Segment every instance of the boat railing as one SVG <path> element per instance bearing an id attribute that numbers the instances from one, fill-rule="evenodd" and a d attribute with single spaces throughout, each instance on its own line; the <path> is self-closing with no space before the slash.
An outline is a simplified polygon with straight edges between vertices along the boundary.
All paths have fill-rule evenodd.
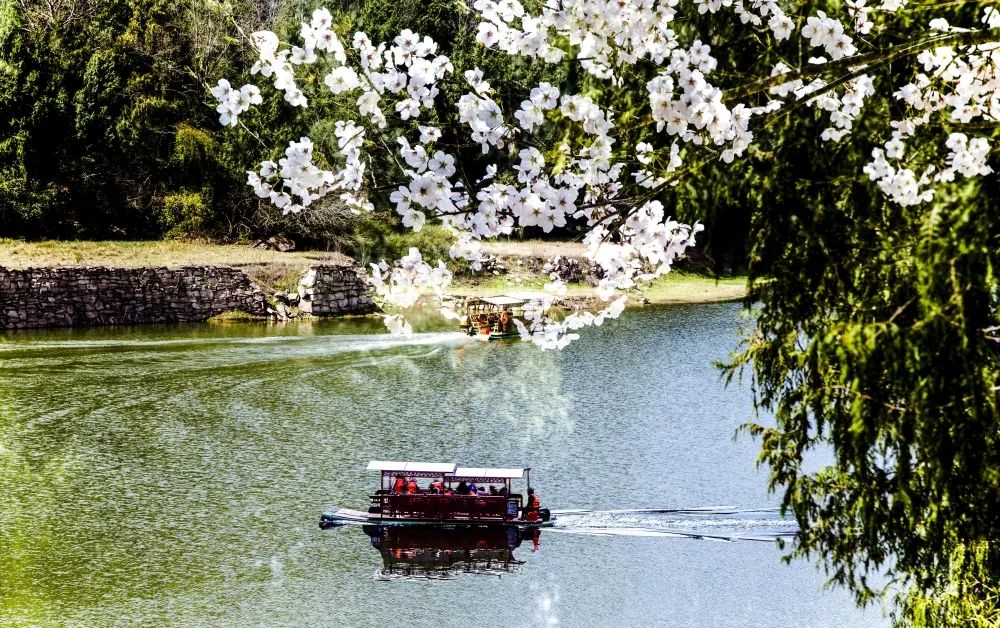
<path id="1" fill-rule="evenodd" d="M 372 512 L 380 512 L 382 517 L 392 517 L 431 519 L 466 519 L 477 520 L 482 519 L 499 520 L 516 518 L 520 512 L 521 495 L 499 496 L 420 494 L 402 494 L 384 493 L 380 491 L 371 497 Z"/>

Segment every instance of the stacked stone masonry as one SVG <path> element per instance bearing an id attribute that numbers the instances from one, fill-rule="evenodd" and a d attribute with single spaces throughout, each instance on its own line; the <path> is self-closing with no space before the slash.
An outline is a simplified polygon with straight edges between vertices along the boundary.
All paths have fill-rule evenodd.
<path id="1" fill-rule="evenodd" d="M 310 268 L 303 276 L 298 287 L 299 299 L 298 305 L 300 313 L 318 316 L 326 316 L 346 314 L 362 314 L 374 312 L 378 309 L 372 299 L 372 289 L 362 268 L 356 266 L 336 265 L 318 265 Z"/>
<path id="2" fill-rule="evenodd" d="M 184 322 L 199 322 L 226 311 L 240 310 L 256 316 L 267 316 L 268 308 L 263 291 L 241 270 L 225 267 L 192 266 L 179 268 L 116 268 L 92 267 L 7 269 L 0 266 L 0 329 Z M 309 268 L 299 286 L 300 312 L 317 316 L 370 313 L 378 310 L 372 299 L 372 289 L 362 269 L 355 265 L 322 265 Z"/>
<path id="3" fill-rule="evenodd" d="M 0 267 L 0 329 L 204 321 L 227 310 L 241 310 L 258 316 L 266 313 L 265 295 L 243 272 L 232 268 L 199 266 L 178 268 L 114 268 L 96 267 L 7 269 Z"/>

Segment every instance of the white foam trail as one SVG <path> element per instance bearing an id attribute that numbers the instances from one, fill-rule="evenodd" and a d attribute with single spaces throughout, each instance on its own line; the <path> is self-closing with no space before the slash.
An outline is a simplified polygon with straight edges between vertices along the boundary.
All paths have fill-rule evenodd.
<path id="1" fill-rule="evenodd" d="M 228 342 L 232 344 L 273 344 L 294 341 L 308 340 L 310 336 L 268 336 L 228 339 Z"/>
<path id="2" fill-rule="evenodd" d="M 193 337 L 158 340 L 140 338 L 126 339 L 76 339 L 54 340 L 37 340 L 24 337 L 24 342 L 15 342 L 0 345 L 0 351 L 47 349 L 88 349 L 123 347 L 132 347 L 136 348 L 191 344 L 203 344 L 207 345 L 222 344 L 253 340 L 253 338 L 233 338 Z M 300 336 L 290 336 L 284 337 L 276 336 L 271 338 L 290 339 L 305 338 Z"/>
<path id="3" fill-rule="evenodd" d="M 298 336 L 297 339 L 305 341 L 295 348 L 316 349 L 333 349 L 337 352 L 362 351 L 378 350 L 410 346 L 420 346 L 462 344 L 469 342 L 468 336 L 457 332 L 415 334 L 408 336 L 392 336 L 388 334 Z"/>
<path id="4" fill-rule="evenodd" d="M 598 536 L 632 536 L 685 538 L 722 541 L 748 540 L 773 542 L 779 538 L 791 536 L 797 533 L 797 526 L 794 520 L 780 516 L 777 508 L 760 508 L 742 509 L 726 506 L 705 506 L 701 507 L 666 509 L 621 509 L 599 510 L 569 509 L 554 512 L 558 517 L 553 531 L 571 534 Z"/>
<path id="5" fill-rule="evenodd" d="M 197 336 L 168 339 L 134 338 L 114 339 L 95 339 L 33 340 L 0 344 L 0 351 L 51 349 L 92 349 L 130 347 L 135 349 L 176 346 L 180 345 L 273 344 L 308 342 L 320 342 L 338 344 L 356 344 L 362 350 L 373 348 L 388 348 L 407 345 L 440 344 L 466 342 L 472 341 L 466 334 L 457 331 L 417 333 L 407 337 L 393 336 L 387 334 L 357 334 L 299 335 L 295 334 L 264 336 L 223 337 Z"/>
<path id="6" fill-rule="evenodd" d="M 620 536 L 643 537 L 660 537 L 689 538 L 689 535 L 683 534 L 679 534 L 661 530 L 633 529 L 626 528 L 620 529 L 578 529 L 560 528 L 556 527 L 546 530 L 546 532 L 551 532 L 584 536 Z"/>
<path id="7" fill-rule="evenodd" d="M 626 537 L 647 537 L 652 538 L 656 537 L 701 540 L 721 542 L 750 541 L 774 543 L 779 537 L 790 536 L 786 534 L 776 535 L 772 537 L 764 536 L 754 536 L 739 534 L 732 534 L 688 532 L 666 529 L 632 528 L 562 528 L 557 526 L 546 530 L 548 532 L 585 536 Z"/>
<path id="8" fill-rule="evenodd" d="M 739 509 L 734 506 L 703 506 L 699 507 L 679 508 L 655 508 L 633 509 L 617 509 L 601 510 L 579 509 L 551 510 L 552 515 L 601 514 L 640 514 L 644 513 L 709 514 L 726 514 L 778 512 L 778 508 L 744 509 Z"/>
<path id="9" fill-rule="evenodd" d="M 409 337 L 391 336 L 387 334 L 348 335 L 344 334 L 220 338 L 209 339 L 193 338 L 165 340 L 146 340 L 138 339 L 113 341 L 93 340 L 82 341 L 78 340 L 18 344 L 0 349 L 0 354 L 17 355 L 15 351 L 35 360 L 37 367 L 66 368 L 66 357 L 57 353 L 62 349 L 73 351 L 88 349 L 87 362 L 93 364 L 110 356 L 117 361 L 117 351 L 126 350 L 130 360 L 152 361 L 176 364 L 175 370 L 198 371 L 196 370 L 226 368 L 235 365 L 258 364 L 358 354 L 362 360 L 398 359 L 418 359 L 430 357 L 446 346 L 460 346 L 474 341 L 458 331 L 415 334 Z M 419 347 L 429 347 L 428 351 L 419 351 Z"/>

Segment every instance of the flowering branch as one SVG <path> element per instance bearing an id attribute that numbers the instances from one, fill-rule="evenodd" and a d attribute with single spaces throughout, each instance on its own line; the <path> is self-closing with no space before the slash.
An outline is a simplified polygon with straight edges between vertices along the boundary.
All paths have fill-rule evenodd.
<path id="1" fill-rule="evenodd" d="M 790 72 L 760 79 L 746 85 L 728 90 L 724 98 L 727 102 L 740 101 L 749 96 L 766 91 L 790 81 L 829 75 L 846 70 L 852 70 L 852 76 L 860 75 L 858 68 L 874 69 L 904 58 L 916 55 L 923 51 L 941 47 L 977 45 L 991 43 L 1000 43 L 1000 27 L 982 30 L 964 31 L 935 36 L 909 45 L 898 45 L 886 50 L 848 57 L 820 64 L 802 67 Z"/>
<path id="2" fill-rule="evenodd" d="M 477 40 L 483 47 L 544 64 L 577 63 L 593 80 L 610 88 L 580 94 L 543 81 L 527 90 L 516 112 L 504 112 L 496 89 L 478 67 L 458 72 L 432 39 L 404 29 L 392 42 L 374 43 L 360 31 L 346 45 L 334 31 L 330 11 L 318 9 L 300 31 L 301 44 L 283 48 L 274 32 L 260 31 L 250 37 L 260 56 L 252 71 L 268 78 L 291 106 L 306 107 L 310 102 L 297 77 L 312 67 L 324 67 L 322 83 L 340 104 L 350 104 L 357 115 L 336 122 L 337 153 L 325 156 L 330 170 L 314 162 L 314 145 L 307 136 L 289 143 L 284 157 L 248 173 L 248 182 L 258 194 L 286 212 L 299 212 L 331 193 L 359 212 L 375 208 L 371 195 L 384 189 L 402 224 L 418 232 L 429 218 L 439 221 L 458 234 L 450 255 L 478 269 L 483 261 L 479 241 L 534 226 L 548 233 L 574 222 L 586 228 L 587 257 L 600 269 L 599 296 L 611 304 L 599 313 L 575 313 L 558 322 L 548 314 L 551 297 L 534 302 L 522 332 L 544 348 L 565 346 L 581 328 L 618 315 L 625 301 L 614 294 L 669 271 L 674 260 L 693 244 L 701 226 L 673 221 L 657 196 L 708 161 L 732 162 L 745 153 L 773 117 L 809 105 L 829 115 L 830 126 L 821 132 L 823 141 L 845 141 L 877 90 L 871 71 L 911 57 L 923 68 L 890 96 L 904 106 L 906 117 L 891 122 L 891 139 L 873 150 L 863 172 L 894 202 L 905 206 L 930 201 L 935 183 L 988 174 L 989 141 L 954 132 L 942 140 L 949 152 L 905 150 L 933 114 L 947 115 L 959 124 L 1000 119 L 1000 12 L 988 6 L 980 16 L 985 29 L 958 28 L 937 17 L 928 26 L 936 34 L 860 55 L 854 37 L 880 39 L 870 15 L 876 10 L 890 18 L 905 7 L 907 0 L 884 0 L 875 8 L 860 0 L 846 1 L 847 24 L 821 11 L 807 16 L 799 34 L 803 48 L 822 51 L 796 70 L 780 62 L 766 75 L 726 91 L 712 83 L 718 63 L 711 49 L 712 32 L 698 33 L 679 17 L 677 0 L 624 3 L 614 0 L 564 0 L 546 3 L 533 15 L 516 0 L 476 0 Z M 451 279 L 441 262 L 431 267 L 413 250 L 402 261 L 373 268 L 373 281 L 389 304 L 411 305 L 422 288 L 440 292 Z M 774 0 L 695 0 L 693 7 L 700 15 L 733 12 L 765 46 L 779 47 L 795 33 L 795 23 Z M 213 90 L 222 124 L 232 125 L 262 98 L 256 85 L 235 88 L 223 79 Z M 466 91 L 454 102 L 457 136 L 446 144 L 438 127 L 421 123 L 448 83 Z M 639 125 L 622 127 L 617 110 L 622 94 L 640 95 Z M 457 150 L 479 146 L 485 168 L 471 177 Z M 376 153 L 389 166 L 391 187 L 377 181 L 368 167 Z M 567 132 L 554 147 L 545 140 L 556 126 Z M 408 330 L 404 320 L 395 317 L 386 324 L 397 333 Z M 547 287 L 557 296 L 566 286 L 556 275 Z"/>

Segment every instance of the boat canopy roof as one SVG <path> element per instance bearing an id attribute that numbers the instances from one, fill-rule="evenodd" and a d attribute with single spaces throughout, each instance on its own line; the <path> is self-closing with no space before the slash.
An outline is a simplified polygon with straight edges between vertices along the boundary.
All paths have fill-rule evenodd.
<path id="1" fill-rule="evenodd" d="M 503 295 L 495 295 L 497 296 L 480 297 L 475 300 L 498 306 L 519 306 L 527 303 L 528 299 L 521 298 Z"/>
<path id="2" fill-rule="evenodd" d="M 458 467 L 453 463 L 436 463 L 392 461 L 370 461 L 366 469 L 389 473 L 397 472 L 401 474 L 414 475 L 423 474 L 455 478 L 472 479 L 519 479 L 524 477 L 525 468 Z"/>
<path id="3" fill-rule="evenodd" d="M 438 474 L 453 474 L 456 468 L 454 463 L 401 462 L 401 461 L 370 461 L 366 469 L 387 472 L 431 473 Z"/>
<path id="4" fill-rule="evenodd" d="M 462 467 L 455 470 L 454 476 L 460 478 L 483 478 L 506 479 L 518 479 L 523 477 L 525 469 L 521 468 L 484 468 Z"/>

